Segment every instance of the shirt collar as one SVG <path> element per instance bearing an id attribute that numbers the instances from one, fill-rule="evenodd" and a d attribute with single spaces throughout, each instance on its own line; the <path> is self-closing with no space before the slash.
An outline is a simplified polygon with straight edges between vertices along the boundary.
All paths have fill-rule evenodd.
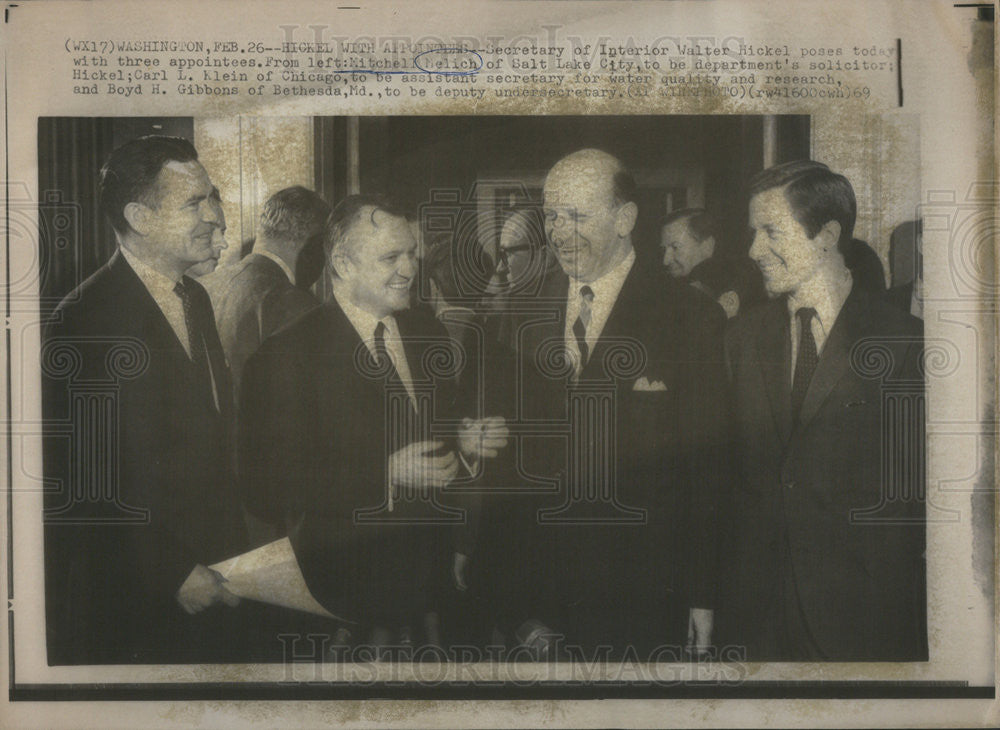
<path id="1" fill-rule="evenodd" d="M 580 289 L 585 285 L 589 286 L 593 292 L 595 302 L 605 302 L 615 300 L 623 285 L 630 271 L 635 260 L 635 252 L 633 248 L 625 258 L 614 267 L 596 280 L 586 283 L 570 278 L 570 298 L 579 296 Z"/>
<path id="2" fill-rule="evenodd" d="M 178 281 L 155 270 L 124 246 L 120 246 L 120 251 L 130 266 L 150 292 L 155 297 L 158 293 L 165 292 L 173 293 L 175 287 Z"/>
<path id="3" fill-rule="evenodd" d="M 853 282 L 852 274 L 845 268 L 841 276 L 837 277 L 834 281 L 818 278 L 807 283 L 787 299 L 787 305 L 790 316 L 794 319 L 796 313 L 800 308 L 809 307 L 815 309 L 817 318 L 825 332 L 829 332 L 851 291 Z"/>
<path id="4" fill-rule="evenodd" d="M 370 313 L 354 305 L 339 286 L 333 285 L 333 292 L 335 299 L 363 341 L 370 347 L 373 340 L 376 327 L 380 321 L 385 325 L 387 338 L 395 338 L 397 333 L 394 315 L 390 314 L 380 320 Z"/>
<path id="5" fill-rule="evenodd" d="M 259 254 L 277 263 L 288 279 L 290 283 L 295 284 L 295 278 L 294 273 L 285 261 L 278 255 L 266 249 L 260 249 L 253 252 Z"/>

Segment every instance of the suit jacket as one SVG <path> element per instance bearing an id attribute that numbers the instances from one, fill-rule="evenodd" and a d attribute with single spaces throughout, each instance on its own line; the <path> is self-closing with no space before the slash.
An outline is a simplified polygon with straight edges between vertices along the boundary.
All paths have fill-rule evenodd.
<path id="1" fill-rule="evenodd" d="M 61 303 L 46 328 L 42 358 L 46 425 L 45 472 L 53 487 L 46 497 L 45 544 L 49 657 L 56 663 L 190 659 L 189 652 L 199 650 L 188 631 L 194 624 L 173 599 L 176 592 L 196 564 L 207 564 L 239 552 L 244 542 L 228 452 L 231 448 L 231 386 L 212 318 L 208 296 L 196 282 L 190 283 L 212 367 L 218 408 L 207 373 L 193 363 L 151 295 L 119 252 Z"/>
<path id="2" fill-rule="evenodd" d="M 725 400 L 721 334 L 725 315 L 698 292 L 672 282 L 658 270 L 634 263 L 576 385 L 558 358 L 563 349 L 568 281 L 565 275 L 547 278 L 535 322 L 522 324 L 519 334 L 521 365 L 502 369 L 519 374 L 518 388 L 513 389 L 517 412 L 506 414 L 534 431 L 512 449 L 521 488 L 530 490 L 512 501 L 529 534 L 517 575 L 535 581 L 536 593 L 521 610 L 531 616 L 539 611 L 540 596 L 547 593 L 556 630 L 589 612 L 599 611 L 615 624 L 643 614 L 649 636 L 664 640 L 679 627 L 667 627 L 667 605 L 714 606 L 717 504 L 725 484 L 724 462 L 717 457 L 725 437 Z M 587 463 L 590 483 L 605 494 L 602 499 L 588 498 L 581 468 Z M 602 641 L 606 624 L 567 640 Z M 656 390 L 643 390 L 642 379 Z M 498 522 L 487 516 L 484 526 Z"/>
<path id="3" fill-rule="evenodd" d="M 207 286 L 213 302 L 220 339 L 233 373 L 234 386 L 238 392 L 245 361 L 265 339 L 319 304 L 311 294 L 295 286 L 276 262 L 258 253 L 251 253 L 234 265 L 223 275 L 223 271 Z"/>
<path id="4" fill-rule="evenodd" d="M 732 610 L 737 632 L 733 640 L 747 647 L 750 659 L 802 659 L 787 643 L 790 620 L 802 622 L 821 658 L 836 660 L 926 660 L 923 496 L 923 381 L 919 365 L 922 332 L 920 322 L 856 285 L 831 329 L 804 401 L 798 427 L 793 427 L 790 415 L 790 332 L 787 305 L 782 298 L 737 317 L 727 334 L 727 361 L 735 391 L 739 480 L 735 503 Z M 799 608 L 790 619 L 783 591 L 795 590 Z"/>
<path id="5" fill-rule="evenodd" d="M 268 339 L 246 364 L 240 409 L 240 471 L 248 508 L 261 519 L 287 525 L 299 564 L 312 594 L 336 616 L 363 622 L 400 621 L 429 608 L 448 569 L 449 529 L 464 516 L 435 499 L 397 493 L 389 506 L 386 469 L 389 455 L 407 444 L 432 437 L 448 439 L 458 428 L 451 415 L 454 374 L 447 365 L 453 354 L 447 334 L 428 311 L 410 310 L 396 316 L 421 408 L 417 416 L 397 379 L 394 384 L 369 360 L 368 349 L 336 302 L 310 312 L 288 328 Z"/>

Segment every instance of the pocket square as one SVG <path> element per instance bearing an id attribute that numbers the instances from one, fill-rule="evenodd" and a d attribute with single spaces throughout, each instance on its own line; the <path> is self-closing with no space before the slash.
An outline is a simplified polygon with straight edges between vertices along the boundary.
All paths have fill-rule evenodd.
<path id="1" fill-rule="evenodd" d="M 644 376 L 635 381 L 633 388 L 634 391 L 647 392 L 662 392 L 668 390 L 664 382 L 657 380 L 650 381 Z"/>

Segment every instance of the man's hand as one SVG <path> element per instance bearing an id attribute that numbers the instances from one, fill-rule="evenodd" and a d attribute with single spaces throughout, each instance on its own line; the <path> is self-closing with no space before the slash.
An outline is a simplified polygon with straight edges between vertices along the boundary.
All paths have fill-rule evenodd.
<path id="1" fill-rule="evenodd" d="M 443 488 L 453 480 L 458 471 L 458 461 L 454 453 L 450 451 L 443 455 L 435 456 L 430 453 L 445 446 L 442 441 L 421 441 L 409 445 L 392 454 L 388 466 L 390 483 L 394 486 L 425 490 L 429 490 Z"/>
<path id="2" fill-rule="evenodd" d="M 714 614 L 714 609 L 690 608 L 687 644 L 687 649 L 696 657 L 702 656 L 708 652 L 711 646 L 711 637 L 713 628 Z"/>
<path id="3" fill-rule="evenodd" d="M 230 606 L 237 606 L 240 601 L 239 597 L 229 592 L 224 586 L 225 579 L 218 573 L 198 563 L 181 586 L 176 595 L 177 601 L 188 614 L 196 614 L 216 603 L 222 602 Z"/>
<path id="4" fill-rule="evenodd" d="M 493 458 L 497 456 L 500 450 L 507 446 L 509 433 L 504 417 L 497 416 L 475 421 L 464 417 L 458 439 L 459 448 L 463 456 L 470 460 L 477 460 L 481 458 Z"/>

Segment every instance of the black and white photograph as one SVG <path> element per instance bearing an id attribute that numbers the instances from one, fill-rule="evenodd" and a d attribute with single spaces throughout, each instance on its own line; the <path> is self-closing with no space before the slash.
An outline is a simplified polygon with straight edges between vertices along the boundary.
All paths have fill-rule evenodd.
<path id="1" fill-rule="evenodd" d="M 0 30 L 3 100 L 4 482 L 0 552 L 8 608 L 2 638 L 0 726 L 21 728 L 993 726 L 997 724 L 997 230 L 995 4 L 925 0 L 497 0 L 325 3 L 312 0 L 28 0 L 7 4 Z"/>
<path id="2" fill-rule="evenodd" d="M 232 173 L 247 138 L 220 139 L 196 118 L 40 118 L 40 187 L 73 204 L 79 236 L 43 237 L 40 258 L 49 262 L 42 301 L 53 304 L 41 348 L 47 437 L 45 525 L 46 639 L 50 664 L 282 662 L 306 635 L 317 660 L 447 661 L 459 656 L 504 661 L 650 661 L 927 661 L 920 221 L 887 219 L 859 207 L 854 182 L 829 161 L 811 158 L 813 128 L 809 116 L 554 117 L 311 118 L 296 125 L 314 153 L 293 169 L 285 144 L 257 129 L 252 151 L 263 184 L 247 191 Z"/>

